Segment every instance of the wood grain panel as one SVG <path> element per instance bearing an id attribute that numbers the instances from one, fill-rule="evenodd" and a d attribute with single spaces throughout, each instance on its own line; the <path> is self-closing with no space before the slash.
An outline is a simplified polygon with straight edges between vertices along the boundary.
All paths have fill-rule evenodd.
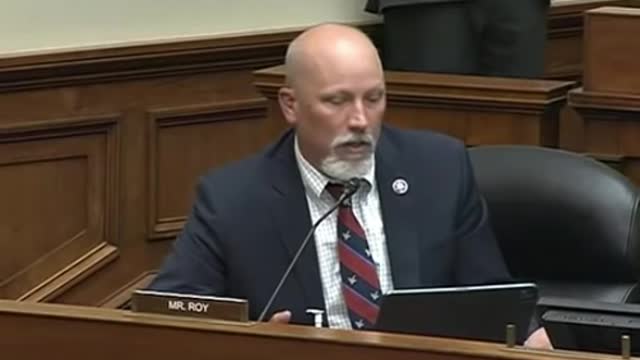
<path id="1" fill-rule="evenodd" d="M 353 331 L 305 326 L 267 323 L 237 322 L 162 315 L 110 309 L 99 309 L 76 306 L 62 306 L 55 304 L 19 304 L 0 300 L 0 343 L 7 354 L 20 354 L 20 360 L 38 360 L 52 355 L 69 360 L 83 360 L 89 358 L 97 360 L 130 359 L 140 354 L 158 360 L 218 358 L 228 360 L 262 359 L 267 360 L 350 360 L 354 359 L 383 360 L 604 360 L 622 359 L 620 355 L 603 354 L 562 350 L 550 351 L 531 349 L 499 343 L 370 331 Z"/>
<path id="2" fill-rule="evenodd" d="M 605 158 L 620 158 L 618 168 L 627 176 L 640 185 L 640 131 L 640 96 L 618 94 L 612 93 L 600 93 L 585 91 L 581 89 L 571 90 L 569 97 L 569 105 L 579 113 L 584 122 L 584 148 L 587 153 L 599 154 Z"/>
<path id="3" fill-rule="evenodd" d="M 636 34 L 640 33 L 640 8 L 610 7 L 604 7 L 588 11 L 585 16 L 585 47 L 584 56 L 585 60 L 584 89 L 591 92 L 630 94 L 640 95 L 640 70 L 637 60 L 640 56 L 640 43 Z"/>
<path id="4" fill-rule="evenodd" d="M 583 64 L 583 39 L 584 13 L 589 10 L 603 6 L 639 6 L 636 1 L 635 5 L 634 0 L 566 0 L 553 3 L 548 13 L 547 44 L 545 51 L 545 79 L 562 79 L 576 81 L 581 81 Z"/>
<path id="5" fill-rule="evenodd" d="M 119 114 L 120 120 L 114 129 L 117 133 L 118 164 L 107 179 L 115 179 L 119 185 L 107 201 L 114 201 L 119 209 L 103 230 L 112 234 L 106 243 L 117 248 L 117 260 L 105 265 L 89 257 L 83 266 L 92 269 L 90 277 L 82 278 L 69 271 L 62 277 L 75 280 L 74 286 L 67 286 L 44 300 L 72 304 L 101 305 L 133 277 L 157 267 L 166 254 L 170 243 L 146 241 L 155 234 L 149 220 L 157 207 L 148 208 L 153 192 L 148 186 L 158 178 L 150 176 L 150 159 L 159 155 L 173 159 L 171 164 L 182 164 L 173 157 L 172 150 L 204 154 L 211 151 L 219 156 L 218 162 L 234 160 L 242 156 L 240 149 L 245 146 L 255 149 L 259 144 L 232 143 L 232 138 L 223 136 L 226 129 L 242 128 L 252 140 L 260 136 L 271 139 L 277 136 L 278 130 L 256 118 L 260 101 L 262 114 L 266 106 L 252 85 L 252 71 L 259 67 L 280 63 L 288 40 L 296 31 L 283 34 L 247 34 L 240 36 L 210 38 L 186 41 L 164 41 L 113 48 L 82 49 L 65 52 L 47 52 L 19 58 L 0 58 L 0 126 L 15 127 L 40 123 L 45 127 L 56 126 L 57 119 L 91 117 L 97 114 Z M 179 174 L 163 168 L 160 182 L 163 206 L 158 224 L 176 224 L 169 218 L 187 216 L 186 196 L 194 190 L 191 186 L 206 168 L 205 162 Z M 202 114 L 229 103 L 241 103 L 253 109 L 254 121 L 248 121 L 239 115 L 243 110 L 236 110 L 237 118 L 209 122 Z M 163 117 L 158 133 L 150 137 L 150 114 L 158 110 Z M 231 146 L 218 142 L 191 142 L 190 136 L 199 137 L 201 130 L 217 139 L 226 139 Z M 58 136 L 48 128 L 38 134 L 42 141 Z M 176 196 L 165 187 L 181 186 Z M 54 280 L 45 290 L 61 289 Z M 152 142 L 159 145 L 160 152 L 150 152 Z M 44 299 L 39 291 L 32 293 L 32 299 Z M 164 232 L 165 239 L 171 239 L 171 232 Z M 213 131 L 214 124 L 224 131 Z M 174 198 L 181 199 L 175 206 L 172 202 Z M 28 242 L 38 242 L 37 238 L 29 238 Z M 74 259 L 68 259 L 66 265 L 73 263 Z M 0 177 L 0 189 L 5 185 Z M 31 226 L 40 226 L 33 220 Z"/>
<path id="6" fill-rule="evenodd" d="M 147 271 L 132 279 L 131 281 L 115 291 L 109 296 L 102 301 L 99 305 L 100 307 L 112 309 L 122 309 L 129 308 L 133 292 L 139 289 L 144 289 L 152 282 L 156 275 L 157 271 Z"/>
<path id="7" fill-rule="evenodd" d="M 70 287 L 76 285 L 84 279 L 92 274 L 108 265 L 118 257 L 118 248 L 105 242 L 102 242 L 68 265 L 45 280 L 17 299 L 23 301 L 42 302 L 54 300 L 58 296 Z"/>
<path id="8" fill-rule="evenodd" d="M 0 208 L 0 253 L 9 255 L 0 264 L 0 296 L 7 298 L 29 298 L 36 288 L 40 288 L 37 297 L 48 298 L 58 289 L 79 280 L 82 275 L 67 266 L 88 253 L 100 244 L 113 239 L 112 222 L 115 218 L 115 191 L 117 168 L 114 129 L 118 119 L 110 117 L 64 120 L 52 120 L 49 125 L 44 122 L 6 126 L 0 128 L 0 198 L 4 199 Z M 51 287 L 41 285 L 51 282 L 54 276 L 58 285 Z M 67 276 L 55 275 L 66 268 Z"/>
<path id="9" fill-rule="evenodd" d="M 559 131 L 559 147 L 568 150 L 576 152 L 584 152 L 585 147 L 584 144 L 584 122 L 582 118 L 572 107 L 565 105 L 562 109 L 560 114 Z"/>
<path id="10" fill-rule="evenodd" d="M 3 291 L 7 292 L 7 286 L 19 272 L 37 261 L 46 254 L 58 251 L 57 247 L 63 247 L 69 243 L 86 243 L 87 211 L 87 172 L 86 159 L 80 156 L 65 159 L 43 158 L 36 161 L 3 163 L 0 168 L 0 176 L 9 186 L 4 186 L 0 191 L 0 198 L 7 199 L 0 213 L 3 220 L 0 226 L 0 253 L 12 255 L 0 264 Z M 42 225 L 36 227 L 30 225 L 34 224 L 33 218 L 37 218 Z M 40 239 L 34 243 L 30 239 Z M 28 287 L 36 284 L 23 284 Z M 3 294 L 4 296 L 17 295 L 13 294 Z M 67 254 L 73 256 L 78 254 Z"/>
<path id="11" fill-rule="evenodd" d="M 388 122 L 405 128 L 424 129 L 440 131 L 464 140 L 469 145 L 492 144 L 526 144 L 558 147 L 560 110 L 565 103 L 566 93 L 575 83 L 572 82 L 479 77 L 471 76 L 400 72 L 386 71 L 386 78 L 388 105 L 386 118 Z M 255 85 L 269 101 L 269 115 L 273 122 L 284 122 L 282 115 L 277 105 L 277 91 L 284 83 L 284 70 L 281 65 L 255 72 Z"/>
<path id="12" fill-rule="evenodd" d="M 564 0 L 556 2 L 551 6 L 548 17 L 547 45 L 545 51 L 545 78 L 558 80 L 562 79 L 576 81 L 576 87 L 581 84 L 583 75 L 584 31 L 584 15 L 586 11 L 604 6 L 639 6 L 637 2 L 626 0 Z M 579 152 L 584 151 L 584 126 L 582 118 L 570 107 L 566 106 L 561 110 L 559 126 L 559 146 L 565 149 Z"/>
<path id="13" fill-rule="evenodd" d="M 149 226 L 149 238 L 171 238 L 181 229 L 194 199 L 194 190 L 199 178 L 209 170 L 254 153 L 272 139 L 271 132 L 259 130 L 265 127 L 266 117 L 266 103 L 262 100 L 248 100 L 207 105 L 203 106 L 150 111 L 150 163 L 149 176 L 150 183 Z"/>

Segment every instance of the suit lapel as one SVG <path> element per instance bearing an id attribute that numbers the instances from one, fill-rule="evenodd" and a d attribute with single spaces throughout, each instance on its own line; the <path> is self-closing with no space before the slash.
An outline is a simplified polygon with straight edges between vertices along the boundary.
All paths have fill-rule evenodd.
<path id="1" fill-rule="evenodd" d="M 394 288 L 412 288 L 420 286 L 419 277 L 419 252 L 418 239 L 419 210 L 417 206 L 417 200 L 412 194 L 412 187 L 418 186 L 413 176 L 413 172 L 402 167 L 403 162 L 397 148 L 386 137 L 383 128 L 376 154 L 376 180 L 379 194 L 386 241 L 392 273 Z M 403 179 L 408 186 L 407 192 L 403 194 L 394 189 L 394 182 L 398 185 Z"/>
<path id="2" fill-rule="evenodd" d="M 293 132 L 289 131 L 276 146 L 271 154 L 271 162 L 269 169 L 275 197 L 272 206 L 272 215 L 281 240 L 289 255 L 290 262 L 298 250 L 311 226 L 310 216 L 304 188 L 297 166 L 294 151 L 294 139 Z M 324 308 L 324 302 L 316 249 L 314 239 L 311 238 L 292 272 L 292 280 L 297 281 L 303 292 L 305 303 L 305 307 Z"/>
<path id="3" fill-rule="evenodd" d="M 419 239 L 418 226 L 420 215 L 417 200 L 412 194 L 412 187 L 418 186 L 412 172 L 402 168 L 402 159 L 396 147 L 387 139 L 383 130 L 376 153 L 376 179 L 379 195 L 387 247 L 395 288 L 414 288 L 420 286 Z M 270 154 L 269 171 L 273 191 L 272 216 L 281 241 L 288 253 L 290 262 L 294 256 L 311 226 L 310 216 L 304 188 L 297 166 L 293 149 L 294 139 L 292 132 L 288 132 L 273 149 Z M 302 290 L 306 307 L 324 308 L 324 300 L 315 243 L 311 239 L 293 271 L 288 281 L 295 280 Z M 403 178 L 409 187 L 405 194 L 399 194 L 393 190 L 393 182 Z"/>

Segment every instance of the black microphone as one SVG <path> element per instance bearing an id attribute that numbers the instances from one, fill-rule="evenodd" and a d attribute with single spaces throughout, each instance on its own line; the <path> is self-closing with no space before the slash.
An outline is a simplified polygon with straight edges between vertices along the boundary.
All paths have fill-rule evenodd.
<path id="1" fill-rule="evenodd" d="M 333 212 L 348 199 L 354 194 L 355 194 L 365 180 L 358 178 L 350 178 L 344 185 L 344 190 L 334 205 L 315 222 L 310 229 L 297 251 L 272 294 L 257 320 L 259 322 L 263 321 L 267 313 L 289 275 L 318 226 Z"/>

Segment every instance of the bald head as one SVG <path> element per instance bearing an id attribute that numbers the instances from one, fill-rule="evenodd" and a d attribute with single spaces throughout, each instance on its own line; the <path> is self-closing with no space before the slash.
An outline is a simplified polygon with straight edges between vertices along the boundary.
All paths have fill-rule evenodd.
<path id="1" fill-rule="evenodd" d="M 326 24 L 311 28 L 303 33 L 292 42 L 286 55 L 286 67 L 287 85 L 279 89 L 279 103 L 285 119 L 295 130 L 301 154 L 310 164 L 330 178 L 345 180 L 354 177 L 363 177 L 372 167 L 373 155 L 386 105 L 385 84 L 381 63 L 376 49 L 366 35 L 351 27 L 333 24 Z"/>
<path id="2" fill-rule="evenodd" d="M 355 64 L 365 64 L 375 67 L 382 78 L 383 75 L 382 66 L 376 49 L 366 34 L 355 28 L 337 24 L 323 24 L 308 29 L 291 42 L 286 55 L 285 64 L 285 69 L 287 85 L 295 89 L 299 88 L 301 80 L 309 81 L 309 74 L 325 75 L 331 71 L 339 71 L 344 65 Z"/>

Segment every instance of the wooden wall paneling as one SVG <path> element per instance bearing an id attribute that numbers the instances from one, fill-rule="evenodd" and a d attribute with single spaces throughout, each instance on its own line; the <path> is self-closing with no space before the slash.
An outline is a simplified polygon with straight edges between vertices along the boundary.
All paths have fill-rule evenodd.
<path id="1" fill-rule="evenodd" d="M 118 166 L 117 133 L 119 117 L 113 116 L 55 120 L 1 126 L 0 131 L 0 196 L 3 200 L 0 211 L 0 254 L 7 254 L 0 263 L 0 296 L 4 298 L 37 301 L 52 300 L 67 288 L 76 284 L 92 273 L 107 265 L 117 257 L 118 250 L 114 242 L 117 226 L 117 176 Z"/>
<path id="2" fill-rule="evenodd" d="M 547 25 L 547 46 L 545 50 L 545 79 L 581 81 L 583 62 L 583 37 L 584 15 L 585 11 L 604 6 L 620 5 L 633 6 L 633 1 L 625 0 L 564 0 L 553 3 L 549 10 Z"/>
<path id="3" fill-rule="evenodd" d="M 640 157 L 636 156 L 613 155 L 605 154 L 586 154 L 599 161 L 600 161 L 609 166 L 613 169 L 623 174 L 634 181 L 636 184 L 640 185 Z"/>
<path id="4" fill-rule="evenodd" d="M 274 139 L 275 135 L 265 127 L 266 117 L 266 102 L 262 100 L 246 100 L 193 107 L 153 110 L 149 112 L 150 126 L 149 172 L 148 177 L 150 184 L 148 233 L 150 238 L 155 239 L 174 238 L 182 228 L 195 198 L 195 190 L 198 179 L 210 169 L 256 152 Z"/>
<path id="5" fill-rule="evenodd" d="M 580 115 L 584 120 L 584 148 L 587 153 L 596 154 L 605 159 L 619 159 L 617 168 L 633 180 L 636 184 L 640 184 L 640 129 L 640 96 L 586 92 L 582 89 L 571 90 L 569 97 L 569 103 Z"/>
<path id="6" fill-rule="evenodd" d="M 640 112 L 640 72 L 637 65 L 637 58 L 640 54 L 640 47 L 637 40 L 633 35 L 640 31 L 640 9 L 619 7 L 602 7 L 588 11 L 585 15 L 584 82 L 583 88 L 575 89 L 569 92 L 569 105 L 579 113 L 583 122 L 583 148 L 586 153 L 593 154 L 609 159 L 616 158 L 620 159 L 616 168 L 640 185 Z"/>
<path id="7" fill-rule="evenodd" d="M 623 159 L 621 167 L 622 167 L 622 173 L 628 177 L 633 180 L 636 185 L 640 186 L 640 156 L 625 156 Z"/>
<path id="8" fill-rule="evenodd" d="M 559 146 L 560 148 L 575 152 L 585 152 L 584 137 L 584 121 L 577 111 L 567 104 L 562 107 L 560 114 L 559 133 Z"/>
<path id="9" fill-rule="evenodd" d="M 603 163 L 608 166 L 617 171 L 624 174 L 624 164 L 625 160 L 623 156 L 612 155 L 592 153 L 585 153 L 585 155 Z"/>
<path id="10" fill-rule="evenodd" d="M 138 289 L 145 289 L 153 280 L 158 272 L 155 271 L 146 271 L 141 274 L 120 288 L 114 291 L 112 295 L 104 299 L 101 303 L 97 304 L 100 307 L 112 309 L 126 309 L 130 308 L 131 299 L 134 291 Z"/>
<path id="11" fill-rule="evenodd" d="M 55 301 L 76 304 L 102 304 L 113 298 L 122 286 L 140 274 L 158 267 L 170 248 L 174 236 L 180 228 L 183 220 L 187 216 L 195 182 L 206 170 L 240 158 L 250 151 L 258 149 L 265 139 L 278 136 L 264 117 L 264 102 L 245 81 L 251 72 L 246 70 L 236 70 L 231 72 L 194 74 L 185 77 L 173 76 L 103 85 L 108 94 L 123 93 L 115 96 L 89 96 L 98 103 L 109 99 L 113 107 L 124 109 L 122 183 L 121 201 L 123 210 L 120 214 L 122 233 L 120 239 L 123 245 L 118 265 L 94 275 L 80 286 L 69 289 Z M 236 142 L 240 136 L 235 138 L 229 134 L 242 134 L 253 142 Z M 130 100 L 137 92 L 145 93 Z M 149 242 L 148 239 L 165 240 Z"/>
<path id="12" fill-rule="evenodd" d="M 563 79 L 577 82 L 575 87 L 581 86 L 583 70 L 584 36 L 584 24 L 585 12 L 603 6 L 640 6 L 638 2 L 634 0 L 565 0 L 554 3 L 550 9 L 548 17 L 546 57 L 545 78 L 559 80 Z M 559 129 L 559 146 L 567 150 L 579 152 L 585 151 L 584 144 L 584 125 L 583 120 L 576 111 L 569 106 L 565 106 L 561 111 Z"/>
<path id="13" fill-rule="evenodd" d="M 470 145 L 513 143 L 553 146 L 558 146 L 558 121 L 560 109 L 564 105 L 567 90 L 573 86 L 573 82 L 493 78 L 455 75 L 386 71 L 388 105 L 387 110 L 387 121 L 395 125 L 408 128 L 436 130 L 458 137 Z M 284 83 L 284 70 L 282 66 L 255 71 L 255 85 L 270 103 L 269 115 L 273 122 L 284 122 L 283 117 L 277 106 L 277 91 Z"/>
<path id="14" fill-rule="evenodd" d="M 252 70 L 281 63 L 288 42 L 296 32 L 196 39 L 187 41 L 157 42 L 112 48 L 83 49 L 66 52 L 47 52 L 18 57 L 0 57 L 0 126 L 29 126 L 36 121 L 52 127 L 58 118 L 92 118 L 100 114 L 119 114 L 117 169 L 111 173 L 120 185 L 112 197 L 119 209 L 104 229 L 114 235 L 105 246 L 88 249 L 83 264 L 76 264 L 77 258 L 61 258 L 58 279 L 72 275 L 69 268 L 78 269 L 91 265 L 95 270 L 86 279 L 74 274 L 76 282 L 61 288 L 52 277 L 50 283 L 59 290 L 53 295 L 42 295 L 47 288 L 39 288 L 30 293 L 31 299 L 71 304 L 99 305 L 108 303 L 133 279 L 158 267 L 170 247 L 172 238 L 180 225 L 162 229 L 169 217 L 182 218 L 186 217 L 186 199 L 193 189 L 189 184 L 195 183 L 198 171 L 210 165 L 214 167 L 243 156 L 279 134 L 283 125 L 273 126 L 264 119 L 265 103 L 252 86 Z M 160 186 L 159 207 L 149 208 L 152 181 Z M 110 246 L 117 248 L 117 257 L 109 266 L 100 268 L 98 259 L 113 250 Z M 157 155 L 162 156 L 159 177 L 150 177 L 150 160 Z M 183 157 L 195 153 L 216 155 L 207 160 L 203 157 L 179 163 L 177 158 L 179 150 Z M 156 232 L 149 225 L 152 212 L 159 209 L 160 231 Z M 29 234 L 22 242 L 27 247 L 39 247 L 40 238 Z M 15 298 L 24 294 L 16 290 L 0 292 L 0 296 Z M 82 214 L 66 212 L 66 216 L 76 222 L 82 222 Z M 39 220 L 33 217 L 24 227 L 40 228 Z M 185 165 L 175 171 L 189 170 L 178 175 L 171 174 L 171 165 Z M 20 199 L 25 206 L 34 206 L 35 198 Z M 150 127 L 150 115 L 159 117 L 155 127 Z M 45 143 L 49 142 L 50 131 L 40 135 Z M 237 141 L 241 134 L 251 141 L 246 143 Z M 0 189 L 8 187 L 5 180 L 0 177 Z M 150 238 L 163 238 L 168 241 L 146 241 Z M 169 187 L 179 186 L 175 193 Z"/>
<path id="15" fill-rule="evenodd" d="M 582 59 L 583 19 L 582 15 L 585 10 L 590 8 L 584 2 L 572 3 L 563 2 L 562 4 L 555 5 L 550 8 L 547 24 L 547 45 L 545 49 L 545 78 L 552 79 L 565 79 L 578 80 L 582 74 Z"/>
<path id="16" fill-rule="evenodd" d="M 584 57 L 585 61 L 584 84 L 584 90 L 591 92 L 629 94 L 640 95 L 640 70 L 637 59 L 640 58 L 640 42 L 637 38 L 637 34 L 640 33 L 640 8 L 612 7 L 603 7 L 588 11 L 585 16 L 585 44 Z"/>

